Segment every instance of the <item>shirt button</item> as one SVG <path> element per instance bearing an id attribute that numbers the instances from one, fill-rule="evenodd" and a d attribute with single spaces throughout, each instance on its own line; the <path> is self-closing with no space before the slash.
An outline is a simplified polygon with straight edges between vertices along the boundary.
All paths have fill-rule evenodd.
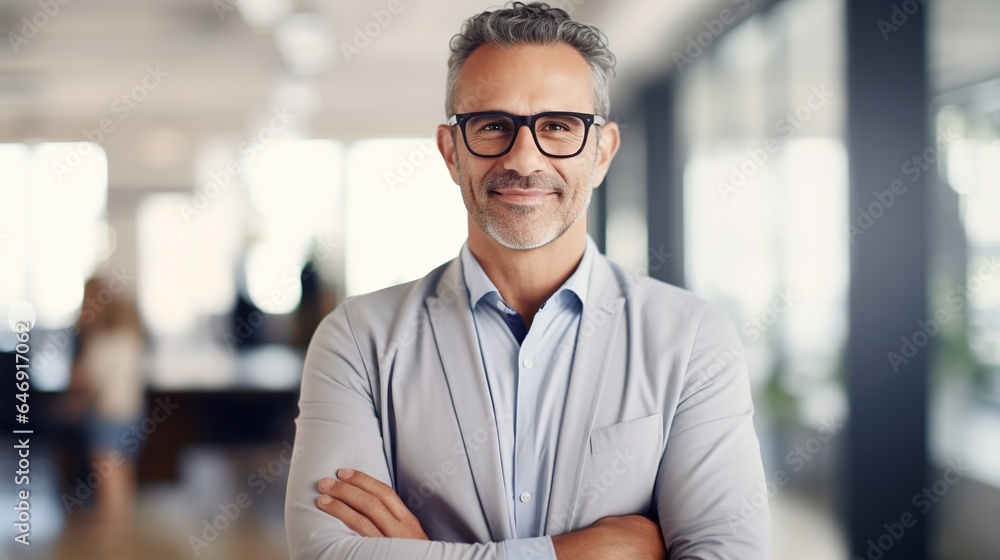
<path id="1" fill-rule="evenodd" d="M 499 310 L 506 312 L 506 307 L 503 301 L 498 300 L 497 302 L 497 306 Z"/>
<path id="2" fill-rule="evenodd" d="M 532 496 L 530 492 L 525 491 L 520 494 L 519 498 L 521 502 L 526 503 L 530 502 Z"/>
<path id="3" fill-rule="evenodd" d="M 522 363 L 525 368 L 529 369 L 532 367 L 533 363 L 531 359 L 529 358 L 525 358 Z"/>

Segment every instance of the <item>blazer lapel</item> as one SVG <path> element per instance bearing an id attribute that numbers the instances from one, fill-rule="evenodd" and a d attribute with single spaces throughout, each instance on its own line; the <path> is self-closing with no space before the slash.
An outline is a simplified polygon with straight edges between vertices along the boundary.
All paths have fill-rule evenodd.
<path id="1" fill-rule="evenodd" d="M 590 435 L 625 302 L 610 264 L 604 255 L 596 254 L 594 260 L 591 280 L 576 342 L 569 384 L 555 456 L 554 471 L 545 522 L 545 535 L 556 535 L 576 529 L 574 522 Z"/>
<path id="2" fill-rule="evenodd" d="M 462 275 L 460 258 L 456 258 L 444 271 L 438 283 L 435 295 L 426 298 L 426 304 L 437 348 L 448 384 L 451 399 L 459 424 L 479 500 L 487 521 L 493 542 L 512 538 L 505 497 L 498 437 L 491 399 L 469 303 L 469 298 Z M 482 432 L 487 433 L 487 442 L 481 442 Z M 469 447 L 469 441 L 475 441 L 476 447 Z"/>

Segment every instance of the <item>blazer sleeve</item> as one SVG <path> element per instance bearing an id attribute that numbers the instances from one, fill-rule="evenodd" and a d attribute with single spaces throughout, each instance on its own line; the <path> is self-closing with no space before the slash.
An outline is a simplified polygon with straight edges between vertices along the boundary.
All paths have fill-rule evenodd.
<path id="1" fill-rule="evenodd" d="M 315 503 L 319 495 L 317 484 L 320 478 L 334 475 L 338 468 L 347 467 L 358 469 L 396 488 L 390 477 L 369 377 L 347 315 L 348 298 L 320 324 L 309 345 L 304 365 L 295 438 L 286 491 L 285 512 L 286 533 L 291 560 L 366 560 L 374 558 L 390 560 L 502 560 L 507 558 L 506 542 L 469 544 L 394 538 L 373 538 L 360 536 L 335 517 L 321 511 Z M 536 542 L 537 547 L 551 546 L 550 542 Z M 512 550 L 511 557 L 520 556 Z M 516 542 L 523 547 L 527 542 Z"/>
<path id="2" fill-rule="evenodd" d="M 730 319 L 714 304 L 707 304 L 699 322 L 691 348 L 682 391 L 669 432 L 654 488 L 654 495 L 662 533 L 670 560 L 698 559 L 765 560 L 770 556 L 770 519 L 765 481 L 758 442 L 752 421 L 753 405 L 742 343 Z"/>

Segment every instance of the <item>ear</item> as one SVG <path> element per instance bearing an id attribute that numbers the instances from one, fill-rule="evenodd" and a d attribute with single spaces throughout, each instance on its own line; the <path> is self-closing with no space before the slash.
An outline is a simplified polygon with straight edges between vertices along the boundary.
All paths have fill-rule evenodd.
<path id="1" fill-rule="evenodd" d="M 437 146 L 448 168 L 455 185 L 459 183 L 458 169 L 456 159 L 458 157 L 455 142 L 454 128 L 443 124 L 437 126 L 436 136 Z"/>
<path id="2" fill-rule="evenodd" d="M 611 162 L 619 149 L 620 143 L 620 131 L 617 123 L 612 121 L 607 123 L 601 127 L 600 141 L 597 148 L 598 152 L 594 172 L 594 189 L 602 183 L 606 175 Z"/>

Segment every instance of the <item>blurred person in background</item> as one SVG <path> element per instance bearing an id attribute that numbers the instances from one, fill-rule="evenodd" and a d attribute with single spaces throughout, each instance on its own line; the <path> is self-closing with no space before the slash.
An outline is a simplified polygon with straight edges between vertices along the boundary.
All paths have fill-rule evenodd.
<path id="1" fill-rule="evenodd" d="M 101 534 L 121 535 L 130 530 L 136 490 L 136 464 L 142 440 L 131 435 L 144 414 L 144 382 L 141 371 L 144 337 L 135 307 L 124 293 L 116 293 L 103 277 L 94 276 L 85 283 L 84 304 L 76 324 L 78 330 L 76 350 L 72 364 L 67 411 L 77 416 L 81 422 L 90 465 L 98 482 L 93 489 L 96 496 L 96 506 L 89 515 L 90 527 Z"/>
<path id="2" fill-rule="evenodd" d="M 608 86 L 615 61 L 601 32 L 544 3 L 519 4 L 471 17 L 451 43 L 446 122 L 437 128 L 437 145 L 468 209 L 469 235 L 458 256 L 415 281 L 346 299 L 318 327 L 306 354 L 286 503 L 286 527 L 292 560 L 370 559 L 516 559 L 703 558 L 762 560 L 769 557 L 770 519 L 766 502 L 747 516 L 739 508 L 765 484 L 753 413 L 748 373 L 738 332 L 721 309 L 688 291 L 633 272 L 601 255 L 587 231 L 586 210 L 619 147 L 619 127 L 609 120 Z"/>

